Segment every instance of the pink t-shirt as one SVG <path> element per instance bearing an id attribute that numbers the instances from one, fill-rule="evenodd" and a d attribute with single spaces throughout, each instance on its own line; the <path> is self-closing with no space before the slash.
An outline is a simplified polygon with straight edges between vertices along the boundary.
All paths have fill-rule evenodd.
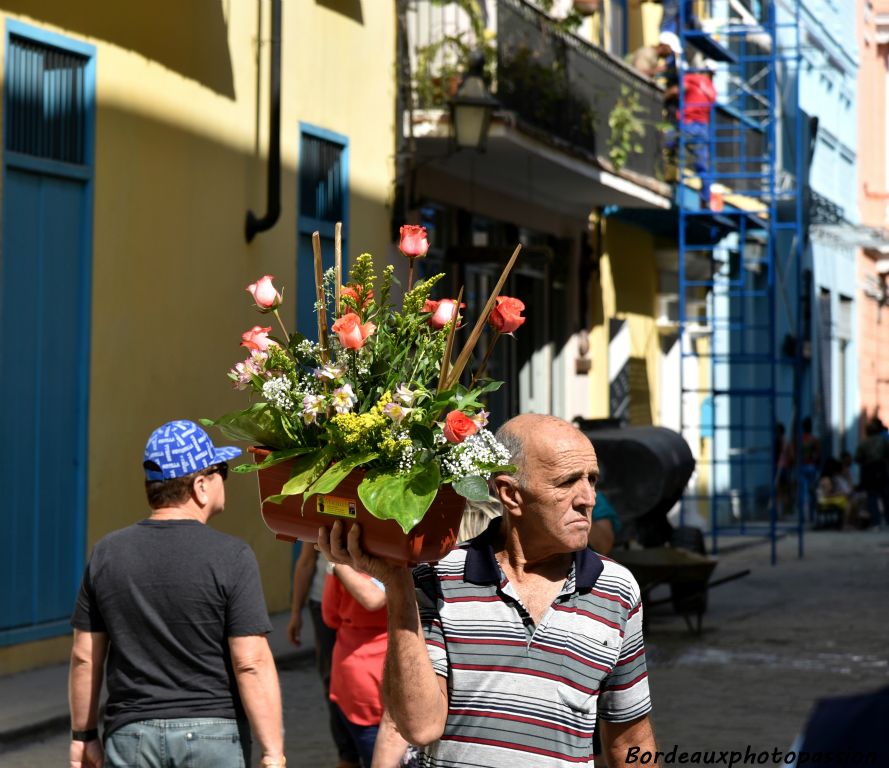
<path id="1" fill-rule="evenodd" d="M 325 624 L 337 631 L 332 660 L 330 690 L 330 699 L 338 705 L 347 719 L 358 725 L 375 725 L 380 722 L 383 709 L 381 694 L 382 675 L 387 645 L 387 612 L 385 607 L 373 612 L 365 610 L 355 599 L 335 575 L 326 580 L 322 603 L 322 614 Z"/>

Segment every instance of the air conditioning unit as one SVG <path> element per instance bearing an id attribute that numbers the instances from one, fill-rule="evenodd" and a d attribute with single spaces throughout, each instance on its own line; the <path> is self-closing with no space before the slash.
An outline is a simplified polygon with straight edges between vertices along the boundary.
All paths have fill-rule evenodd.
<path id="1" fill-rule="evenodd" d="M 663 294 L 657 296 L 656 303 L 656 323 L 660 326 L 668 326 L 678 324 L 678 296 L 674 294 Z"/>

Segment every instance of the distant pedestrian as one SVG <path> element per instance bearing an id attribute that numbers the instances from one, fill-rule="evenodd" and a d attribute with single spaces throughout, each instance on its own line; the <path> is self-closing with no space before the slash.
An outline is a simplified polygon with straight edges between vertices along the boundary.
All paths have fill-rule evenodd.
<path id="1" fill-rule="evenodd" d="M 862 487 L 866 494 L 867 510 L 870 516 L 871 525 L 879 526 L 881 522 L 880 506 L 882 505 L 882 518 L 889 526 L 889 442 L 882 437 L 883 424 L 877 417 L 866 424 L 866 437 L 858 446 L 854 459 L 861 467 L 860 475 Z"/>
<path id="2" fill-rule="evenodd" d="M 800 451 L 800 468 L 804 502 L 807 506 L 810 522 L 814 519 L 816 503 L 816 489 L 821 461 L 821 450 L 820 441 L 813 431 L 813 423 L 811 417 L 806 416 L 801 422 Z"/>
<path id="3" fill-rule="evenodd" d="M 783 423 L 777 422 L 775 426 L 775 433 L 773 455 L 778 517 L 788 514 L 792 508 L 791 500 L 793 456 L 793 447 L 791 442 L 786 439 L 786 431 Z"/>
<path id="4" fill-rule="evenodd" d="M 329 729 L 338 754 L 337 768 L 359 768 L 358 750 L 341 713 L 329 697 L 331 672 L 336 635 L 336 631 L 324 623 L 322 615 L 322 603 L 325 585 L 329 577 L 327 560 L 310 544 L 303 543 L 294 568 L 293 577 L 291 614 L 287 629 L 289 641 L 295 645 L 300 645 L 303 609 L 307 604 L 313 630 L 316 667 L 323 686 L 328 710 Z"/>
<path id="5" fill-rule="evenodd" d="M 331 577 L 325 584 L 322 606 L 324 623 L 336 631 L 330 686 L 330 698 L 340 713 L 355 743 L 362 768 L 371 768 L 378 733 L 383 714 L 382 687 L 383 669 L 387 646 L 386 592 L 381 582 L 344 564 L 330 566 Z M 397 741 L 394 759 L 396 765 L 408 746 L 394 728 L 386 734 Z"/>
<path id="6" fill-rule="evenodd" d="M 150 517 L 104 537 L 95 545 L 84 575 L 72 619 L 74 635 L 69 676 L 69 696 L 72 730 L 70 767 L 218 768 L 251 765 L 250 724 L 261 748 L 263 768 L 284 767 L 282 715 L 278 676 L 266 636 L 271 630 L 255 555 L 243 541 L 209 528 L 206 523 L 224 510 L 227 461 L 242 453 L 237 447 L 215 447 L 205 432 L 191 421 L 171 421 L 153 432 L 146 446 L 143 465 Z M 104 674 L 107 686 L 103 741 L 98 740 L 98 703 Z"/>

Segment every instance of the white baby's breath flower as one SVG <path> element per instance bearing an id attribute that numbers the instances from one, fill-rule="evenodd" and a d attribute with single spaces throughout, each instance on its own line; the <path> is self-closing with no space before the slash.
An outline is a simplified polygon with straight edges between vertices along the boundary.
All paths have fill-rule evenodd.
<path id="1" fill-rule="evenodd" d="M 455 479 L 471 476 L 481 476 L 488 480 L 490 472 L 483 467 L 508 464 L 511 457 L 509 451 L 488 430 L 480 429 L 477 433 L 466 438 L 462 443 L 454 444 L 442 460 L 442 465 L 446 472 Z"/>
<path id="2" fill-rule="evenodd" d="M 280 376 L 267 380 L 262 387 L 262 394 L 266 401 L 278 409 L 289 412 L 295 409 L 294 396 L 291 380 L 285 376 Z"/>

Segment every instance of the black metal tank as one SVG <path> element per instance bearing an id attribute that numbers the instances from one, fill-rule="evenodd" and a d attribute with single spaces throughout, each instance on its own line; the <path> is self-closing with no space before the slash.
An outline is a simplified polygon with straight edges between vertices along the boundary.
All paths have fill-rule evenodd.
<path id="1" fill-rule="evenodd" d="M 667 428 L 651 426 L 619 426 L 612 420 L 577 420 L 579 428 L 591 441 L 596 451 L 600 469 L 599 489 L 606 495 L 617 511 L 625 528 L 622 538 L 632 532 L 643 546 L 657 546 L 669 540 L 672 530 L 665 516 L 682 496 L 696 464 L 689 447 L 681 434 Z"/>

